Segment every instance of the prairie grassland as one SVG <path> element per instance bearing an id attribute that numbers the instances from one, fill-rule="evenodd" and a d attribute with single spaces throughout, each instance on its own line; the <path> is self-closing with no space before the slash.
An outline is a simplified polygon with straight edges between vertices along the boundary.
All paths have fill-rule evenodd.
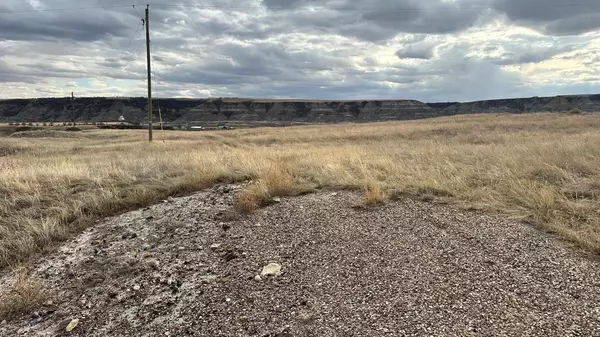
<path id="1" fill-rule="evenodd" d="M 406 195 L 445 200 L 466 207 L 501 213 L 508 217 L 525 220 L 591 251 L 600 252 L 600 115 L 530 114 L 526 115 L 475 115 L 417 121 L 250 129 L 215 132 L 156 132 L 154 144 L 147 144 L 145 131 L 89 130 L 81 132 L 42 130 L 0 138 L 0 266 L 15 265 L 34 254 L 41 253 L 93 223 L 98 218 L 145 205 L 170 195 L 194 191 L 218 182 L 252 181 L 239 196 L 238 211 L 251 212 L 274 196 L 293 195 L 320 189 L 356 189 L 365 192 L 365 204 L 378 204 L 388 198 Z"/>

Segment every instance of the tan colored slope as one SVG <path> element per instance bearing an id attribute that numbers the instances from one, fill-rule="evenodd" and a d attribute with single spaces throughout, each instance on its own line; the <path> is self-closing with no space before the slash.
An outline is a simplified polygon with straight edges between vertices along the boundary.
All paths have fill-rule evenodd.
<path id="1" fill-rule="evenodd" d="M 595 336 L 600 334 L 599 298 L 600 265 L 563 246 L 559 241 L 524 224 L 455 208 L 403 198 L 378 207 L 362 208 L 363 194 L 347 192 L 324 192 L 298 197 L 284 198 L 250 216 L 233 216 L 237 186 L 219 186 L 185 198 L 174 199 L 103 221 L 35 265 L 35 275 L 51 296 L 29 313 L 0 324 L 0 336 L 115 336 L 556 336 Z M 11 288 L 11 278 L 0 278 L 0 293 Z M 262 272 L 267 265 L 276 266 L 278 276 L 265 276 Z M 65 331 L 74 320 L 79 323 L 71 332 Z"/>
<path id="2" fill-rule="evenodd" d="M 366 186 L 378 186 L 388 195 L 406 194 L 446 200 L 462 206 L 500 213 L 507 217 L 523 219 L 592 251 L 600 251 L 600 131 L 600 118 L 595 115 L 570 116 L 555 114 L 537 114 L 524 116 L 504 115 L 468 116 L 407 122 L 254 129 L 207 132 L 156 132 L 154 144 L 148 145 L 145 131 L 85 131 L 76 133 L 77 138 L 0 138 L 0 167 L 0 265 L 4 266 L 40 253 L 92 224 L 99 217 L 147 205 L 157 198 L 198 190 L 219 181 L 241 181 L 252 179 L 261 182 L 260 194 L 286 194 L 321 189 L 362 189 Z"/>

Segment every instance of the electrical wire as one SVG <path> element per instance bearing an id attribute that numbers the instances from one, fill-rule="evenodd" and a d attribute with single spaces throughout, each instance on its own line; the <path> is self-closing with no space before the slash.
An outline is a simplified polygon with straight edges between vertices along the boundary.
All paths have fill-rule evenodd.
<path id="1" fill-rule="evenodd" d="M 113 67 L 108 73 L 107 77 L 111 78 L 114 73 L 115 75 L 115 72 L 119 72 L 125 69 L 132 61 L 136 59 L 135 55 L 137 55 L 139 51 L 139 50 L 142 45 L 138 45 L 134 51 L 133 53 L 133 57 L 129 58 L 125 64 L 121 67 L 116 70 Z M 137 27 L 136 31 L 134 33 L 131 37 L 128 43 L 126 48 L 121 51 L 121 52 L 118 56 L 119 58 L 124 55 L 131 45 L 137 34 L 141 31 L 141 27 L 143 27 L 143 25 Z"/>
<path id="2" fill-rule="evenodd" d="M 323 7 L 297 7 L 293 8 L 285 7 L 245 6 L 202 5 L 185 3 L 179 4 L 150 3 L 149 6 L 165 7 L 189 7 L 201 9 L 214 9 L 235 10 L 252 9 L 281 10 L 310 9 L 314 11 L 321 11 L 325 10 L 338 11 L 353 11 L 358 12 L 381 11 L 412 12 L 430 11 L 426 8 L 390 7 L 383 7 L 371 8 L 365 7 L 361 8 L 343 7 L 335 7 L 331 8 Z M 133 6 L 136 11 L 135 4 L 129 4 L 125 5 L 117 5 L 95 6 L 83 7 L 61 8 L 35 9 L 4 11 L 0 11 L 0 14 L 8 14 L 27 13 L 42 12 L 65 11 L 95 9 L 120 8 Z M 549 4 L 538 4 L 522 5 L 522 7 L 533 8 L 574 8 L 593 7 L 598 5 L 598 3 L 585 3 L 577 4 L 573 3 L 561 4 Z M 475 10 L 498 9 L 488 5 L 470 5 L 472 6 L 455 7 L 454 9 L 461 11 Z M 444 10 L 450 10 L 454 8 L 444 8 Z"/>
<path id="3" fill-rule="evenodd" d="M 144 20 L 143 16 L 137 11 L 136 6 L 137 5 L 132 5 L 132 6 L 138 17 L 142 20 Z"/>
<path id="4" fill-rule="evenodd" d="M 38 9 L 19 10 L 7 11 L 0 11 L 0 14 L 12 14 L 21 13 L 42 12 L 65 11 L 79 10 L 96 9 L 120 8 L 132 6 L 129 4 L 127 5 L 113 5 L 97 6 L 83 7 L 61 8 Z"/>
<path id="5" fill-rule="evenodd" d="M 160 123 L 162 139 L 163 143 L 165 142 L 164 127 L 163 128 L 162 112 L 160 107 L 160 103 L 159 99 L 156 95 L 153 99 L 156 103 L 158 109 L 159 117 L 159 123 Z M 158 86 L 158 82 L 156 78 L 156 66 L 153 66 L 154 69 L 151 74 L 151 79 L 153 83 L 155 90 Z"/>
<path id="6" fill-rule="evenodd" d="M 358 12 L 381 11 L 417 12 L 430 11 L 430 9 L 425 8 L 391 7 L 374 7 L 370 8 L 366 7 L 359 8 L 345 7 L 335 7 L 331 8 L 325 7 L 310 7 L 306 6 L 302 7 L 276 7 L 254 6 L 234 6 L 212 5 L 202 5 L 185 3 L 181 4 L 150 3 L 149 6 L 164 7 L 188 7 L 202 9 L 223 9 L 227 10 L 232 9 L 236 9 L 240 10 L 247 9 L 262 9 L 278 11 L 279 10 L 283 11 L 287 10 L 308 9 L 315 11 L 331 10 L 332 11 L 353 11 Z M 522 5 L 522 7 L 537 8 L 558 8 L 581 7 L 591 7 L 599 5 L 596 3 L 571 4 L 554 4 L 550 5 L 546 4 L 538 4 Z M 460 6 L 453 8 L 462 11 L 473 10 L 498 9 L 488 5 L 472 5 L 470 6 Z M 451 10 L 453 7 L 448 7 L 443 10 Z"/>

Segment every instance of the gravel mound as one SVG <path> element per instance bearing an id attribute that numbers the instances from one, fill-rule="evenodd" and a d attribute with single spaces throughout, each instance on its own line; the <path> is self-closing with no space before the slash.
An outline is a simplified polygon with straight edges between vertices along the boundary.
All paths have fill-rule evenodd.
<path id="1" fill-rule="evenodd" d="M 53 301 L 37 312 L 0 326 L 0 336 L 526 336 L 600 336 L 600 269 L 597 262 L 526 225 L 445 206 L 405 199 L 374 208 L 358 207 L 361 196 L 352 192 L 322 193 L 284 199 L 246 218 L 231 211 L 237 186 L 219 186 L 192 196 L 167 200 L 163 203 L 108 219 L 66 244 L 56 253 L 39 262 L 36 273 L 55 294 Z M 0 279 L 1 288 L 11 282 L 7 275 Z"/>

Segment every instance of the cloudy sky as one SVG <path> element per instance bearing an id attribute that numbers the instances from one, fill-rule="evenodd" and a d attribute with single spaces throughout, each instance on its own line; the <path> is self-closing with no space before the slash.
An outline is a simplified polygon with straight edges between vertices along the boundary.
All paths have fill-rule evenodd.
<path id="1" fill-rule="evenodd" d="M 425 101 L 464 101 L 495 98 L 600 93 L 600 0 L 210 0 L 158 0 L 150 3 L 150 22 L 153 57 L 154 95 L 158 97 L 255 97 L 327 99 L 410 98 Z M 0 98 L 61 97 L 73 91 L 79 96 L 146 96 L 144 31 L 140 19 L 146 5 L 139 0 L 58 0 L 0 0 Z M 96 7 L 87 9 L 67 10 L 74 7 Z"/>

